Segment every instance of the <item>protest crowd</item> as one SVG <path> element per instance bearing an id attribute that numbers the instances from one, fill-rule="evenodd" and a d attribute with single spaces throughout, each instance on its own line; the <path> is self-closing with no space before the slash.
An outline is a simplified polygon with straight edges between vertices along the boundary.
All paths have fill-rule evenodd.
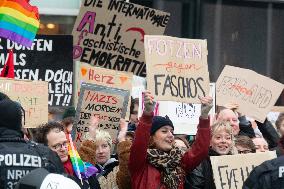
<path id="1" fill-rule="evenodd" d="M 170 15 L 165 12 L 152 9 L 124 1 L 111 0 L 97 1 L 83 1 L 71 36 L 36 36 L 36 28 L 39 24 L 39 15 L 36 7 L 29 4 L 29 0 L 5 0 L 0 6 L 0 36 L 7 46 L 16 43 L 23 46 L 14 53 L 31 53 L 24 68 L 14 65 L 13 51 L 9 49 L 1 50 L 0 54 L 7 54 L 7 60 L 1 69 L 0 80 L 0 189 L 167 189 L 284 189 L 284 108 L 279 107 L 276 119 L 271 119 L 270 114 L 284 87 L 282 83 L 248 69 L 226 65 L 217 81 L 210 82 L 207 60 L 207 40 L 178 38 L 163 35 Z M 16 32 L 6 26 L 2 22 L 14 24 L 16 17 L 21 23 L 18 27 L 22 26 L 27 22 L 31 25 L 22 28 L 27 34 L 16 33 L 9 35 L 3 33 Z M 49 52 L 64 49 L 69 52 L 56 57 L 61 63 L 55 64 L 44 57 L 50 56 Z M 55 117 L 51 107 L 65 107 L 59 117 Z M 142 31 L 142 27 L 136 27 L 135 19 L 143 19 L 143 27 L 148 28 Z M 143 39 L 128 34 L 129 31 L 143 33 Z M 23 15 L 17 18 L 18 13 Z"/>

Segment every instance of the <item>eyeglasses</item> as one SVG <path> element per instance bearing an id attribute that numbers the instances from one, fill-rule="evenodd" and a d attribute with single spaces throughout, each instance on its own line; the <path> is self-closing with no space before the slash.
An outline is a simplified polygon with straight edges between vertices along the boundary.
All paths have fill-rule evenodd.
<path id="1" fill-rule="evenodd" d="M 66 142 L 61 143 L 63 144 L 59 143 L 51 147 L 55 150 L 59 150 L 63 148 L 66 148 L 67 146 L 67 142 Z"/>
<path id="2" fill-rule="evenodd" d="M 238 154 L 243 154 L 252 153 L 252 151 L 250 150 L 238 150 Z"/>

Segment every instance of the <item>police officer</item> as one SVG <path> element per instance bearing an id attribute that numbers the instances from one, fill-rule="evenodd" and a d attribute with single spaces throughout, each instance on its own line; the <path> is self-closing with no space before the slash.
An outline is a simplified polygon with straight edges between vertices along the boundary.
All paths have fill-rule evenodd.
<path id="1" fill-rule="evenodd" d="M 19 179 L 27 174 L 32 170 L 37 168 L 42 167 L 46 168 L 49 172 L 54 173 L 58 173 L 60 174 L 64 172 L 64 170 L 60 160 L 58 156 L 47 147 L 43 145 L 28 141 L 24 140 L 22 130 L 22 116 L 24 116 L 24 111 L 19 103 L 15 102 L 11 100 L 6 96 L 2 93 L 0 96 L 0 189 L 13 189 L 17 183 Z"/>
<path id="2" fill-rule="evenodd" d="M 280 156 L 280 157 L 270 160 L 264 162 L 252 170 L 249 176 L 246 180 L 243 185 L 243 189 L 283 189 L 284 187 L 284 156 Z"/>

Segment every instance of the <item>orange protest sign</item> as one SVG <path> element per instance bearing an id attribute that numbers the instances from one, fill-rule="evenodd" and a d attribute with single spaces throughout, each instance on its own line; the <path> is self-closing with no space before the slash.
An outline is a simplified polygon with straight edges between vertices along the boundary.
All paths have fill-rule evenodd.
<path id="1" fill-rule="evenodd" d="M 79 92 L 80 91 L 81 83 L 86 82 L 84 83 L 95 84 L 109 87 L 116 88 L 131 91 L 132 87 L 133 74 L 128 72 L 123 72 L 97 67 L 84 63 L 78 63 L 77 66 L 76 70 L 80 70 L 76 72 L 77 74 L 75 78 L 76 82 L 74 83 L 76 83 L 75 90 L 76 88 L 75 94 L 76 94 L 74 98 L 75 102 L 75 104 L 77 104 Z M 129 95 L 129 98 L 127 112 L 126 119 L 128 119 L 130 112 L 129 113 L 130 108 L 131 98 Z"/>

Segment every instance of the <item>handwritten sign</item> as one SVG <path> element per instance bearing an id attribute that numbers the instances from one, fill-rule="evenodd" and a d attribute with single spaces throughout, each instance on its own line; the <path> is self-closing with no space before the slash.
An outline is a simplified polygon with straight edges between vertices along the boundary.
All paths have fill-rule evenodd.
<path id="1" fill-rule="evenodd" d="M 259 165 L 265 161 L 271 159 L 276 158 L 276 154 L 274 150 L 269 152 L 256 153 L 244 154 L 231 155 L 217 156 L 212 156 L 210 157 L 214 178 L 216 188 L 221 189 L 242 189 L 243 183 L 249 175 L 253 168 Z"/>
<path id="2" fill-rule="evenodd" d="M 90 119 L 92 115 L 98 116 L 100 120 L 99 125 L 99 129 L 103 129 L 109 132 L 115 142 L 118 133 L 120 118 L 125 118 L 127 109 L 130 92 L 125 90 L 107 87 L 94 84 L 90 84 L 82 83 L 79 100 L 77 105 L 76 118 L 78 122 L 74 125 L 72 135 L 73 139 L 78 147 L 81 142 L 85 139 L 84 136 L 89 130 Z"/>
<path id="3" fill-rule="evenodd" d="M 183 103 L 179 102 L 167 101 L 159 101 L 158 114 L 158 115 L 162 116 L 166 116 L 167 115 L 172 121 L 175 127 L 174 132 L 175 134 L 179 134 L 196 135 L 197 129 L 197 127 L 199 123 L 199 118 L 201 114 L 201 104 Z M 213 106 L 214 108 L 215 107 L 215 83 L 210 83 L 210 90 L 209 97 L 210 95 L 213 99 Z M 209 114 L 213 117 L 216 111 L 212 108 Z"/>
<path id="4" fill-rule="evenodd" d="M 114 88 L 123 89 L 129 91 L 131 91 L 132 87 L 132 83 L 133 75 L 132 73 L 116 71 L 93 66 L 85 63 L 77 63 L 76 65 L 80 68 L 76 68 L 77 71 L 76 84 L 77 85 L 75 89 L 77 89 L 75 94 L 78 94 L 78 95 L 75 96 L 75 104 L 77 104 L 77 97 L 78 97 L 80 89 L 81 83 L 85 82 L 86 83 L 95 84 Z M 128 119 L 130 112 L 129 113 L 130 108 L 131 98 L 129 95 L 128 107 L 127 110 L 126 119 Z"/>
<path id="5" fill-rule="evenodd" d="M 73 45 L 73 58 L 78 61 L 105 68 L 121 71 L 131 72 L 139 76 L 146 77 L 146 66 L 144 62 L 144 50 L 143 46 L 145 33 L 146 34 L 162 35 L 169 20 L 169 14 L 164 12 L 123 1 L 111 0 L 100 0 L 96 1 L 92 0 L 83 0 L 81 6 L 79 16 L 78 14 L 72 34 L 74 36 Z"/>
<path id="6" fill-rule="evenodd" d="M 48 120 L 48 82 L 39 81 L 17 80 L 2 78 L 0 78 L 0 92 L 4 93 L 9 96 L 9 98 L 15 101 L 19 102 L 25 111 L 25 123 L 23 123 L 25 128 L 35 128 L 42 124 L 46 123 Z"/>
<path id="7" fill-rule="evenodd" d="M 216 85 L 216 97 L 217 105 L 221 106 L 229 102 L 234 102 L 239 104 L 239 108 L 238 111 L 252 118 L 261 122 L 264 122 L 266 116 L 270 111 L 274 105 L 277 99 L 281 93 L 284 87 L 284 85 L 269 78 L 259 74 L 251 70 L 226 65 L 218 79 Z"/>
<path id="8" fill-rule="evenodd" d="M 184 39 L 165 36 L 145 36 L 145 53 L 147 68 L 147 82 L 148 90 L 160 101 L 174 101 L 188 103 L 200 103 L 198 96 L 205 96 L 209 94 L 209 75 L 207 61 L 207 45 L 206 40 L 198 40 Z"/>
<path id="9" fill-rule="evenodd" d="M 24 79 L 40 81 L 48 81 L 48 106 L 67 106 L 71 105 L 72 99 L 73 70 L 72 47 L 72 40 L 73 40 L 71 35 L 37 35 L 33 42 L 31 48 L 27 48 L 23 46 L 6 39 L 0 38 L 0 68 L 3 68 L 8 56 L 8 49 L 13 49 L 14 53 L 15 79 Z"/>

